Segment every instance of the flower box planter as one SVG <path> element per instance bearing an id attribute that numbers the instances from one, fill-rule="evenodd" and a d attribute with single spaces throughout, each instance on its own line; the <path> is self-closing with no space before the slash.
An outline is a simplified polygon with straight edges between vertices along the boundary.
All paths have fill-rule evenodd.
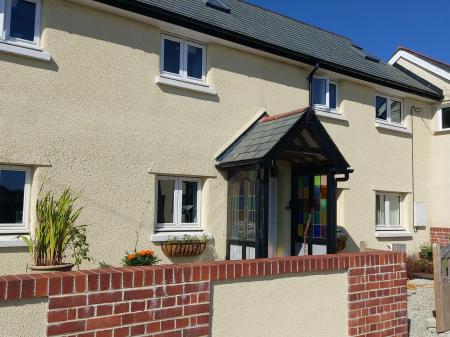
<path id="1" fill-rule="evenodd" d="M 195 256 L 200 255 L 203 253 L 206 247 L 206 242 L 185 242 L 179 241 L 181 242 L 163 242 L 161 245 L 162 250 L 165 255 L 169 257 Z"/>

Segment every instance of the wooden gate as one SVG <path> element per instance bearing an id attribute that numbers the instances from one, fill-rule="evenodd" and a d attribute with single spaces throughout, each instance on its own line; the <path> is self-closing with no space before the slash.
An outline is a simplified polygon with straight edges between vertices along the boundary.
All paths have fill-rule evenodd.
<path id="1" fill-rule="evenodd" d="M 450 245 L 443 248 L 438 244 L 436 242 L 433 246 L 433 259 L 434 281 L 435 302 L 436 316 L 436 329 L 438 333 L 444 332 L 450 330 L 450 275 L 449 271 L 450 263 L 449 264 L 450 256 Z"/>

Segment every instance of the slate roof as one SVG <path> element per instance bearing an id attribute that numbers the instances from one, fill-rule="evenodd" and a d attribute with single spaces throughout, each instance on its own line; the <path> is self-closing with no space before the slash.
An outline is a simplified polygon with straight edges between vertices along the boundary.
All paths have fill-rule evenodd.
<path id="1" fill-rule="evenodd" d="M 247 162 L 256 162 L 264 159 L 268 154 L 300 119 L 305 115 L 305 108 L 301 111 L 295 111 L 275 117 L 267 116 L 259 120 L 251 127 L 233 144 L 218 158 L 219 166 L 225 166 L 230 163 Z"/>
<path id="2" fill-rule="evenodd" d="M 313 65 L 319 62 L 323 68 L 385 86 L 435 99 L 441 99 L 442 95 L 392 66 L 383 62 L 374 62 L 372 57 L 364 52 L 361 48 L 355 47 L 349 39 L 245 2 L 238 0 L 221 0 L 223 4 L 230 9 L 229 13 L 205 5 L 205 0 L 94 0 L 188 28 L 221 38 Z"/>

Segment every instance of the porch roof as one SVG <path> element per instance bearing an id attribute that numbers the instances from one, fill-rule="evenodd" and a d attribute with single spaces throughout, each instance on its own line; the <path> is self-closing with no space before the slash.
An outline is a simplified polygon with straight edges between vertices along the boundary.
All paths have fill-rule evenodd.
<path id="1" fill-rule="evenodd" d="M 350 166 L 345 159 L 322 125 L 312 108 L 304 108 L 293 111 L 273 116 L 266 115 L 252 125 L 241 135 L 222 153 L 217 158 L 217 166 L 222 169 L 255 164 L 267 162 L 274 159 L 278 159 L 281 151 L 288 151 L 292 154 L 297 153 L 297 157 L 301 157 L 306 160 L 304 153 L 315 155 L 316 161 L 326 162 L 331 166 L 339 173 L 345 173 Z"/>

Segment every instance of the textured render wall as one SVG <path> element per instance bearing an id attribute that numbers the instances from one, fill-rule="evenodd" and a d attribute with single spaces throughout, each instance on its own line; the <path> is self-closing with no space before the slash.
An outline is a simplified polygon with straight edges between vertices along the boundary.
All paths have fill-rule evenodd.
<path id="1" fill-rule="evenodd" d="M 0 143 L 9 145 L 0 149 L 0 163 L 24 164 L 39 167 L 33 177 L 33 193 L 36 194 L 45 179 L 45 189 L 61 190 L 69 184 L 75 191 L 82 191 L 80 202 L 86 206 L 80 221 L 89 225 L 88 232 L 93 260 L 91 267 L 102 261 L 118 265 L 124 251 L 134 246 L 134 230 L 143 224 L 139 246 L 160 249 L 149 241 L 155 223 L 155 174 L 203 176 L 202 211 L 201 218 L 204 228 L 215 236 L 214 250 L 210 249 L 198 259 L 224 258 L 225 254 L 227 185 L 224 176 L 214 168 L 214 157 L 262 108 L 272 114 L 291 110 L 308 105 L 307 80 L 308 70 L 215 44 L 208 44 L 207 62 L 209 83 L 217 89 L 218 96 L 211 96 L 184 90 L 156 85 L 153 80 L 159 72 L 160 30 L 153 26 L 88 8 L 63 0 L 46 0 L 44 4 L 42 46 L 52 57 L 52 62 L 42 62 L 0 52 L 0 70 L 2 74 L 0 110 Z M 345 205 L 345 223 L 355 243 L 366 239 L 370 246 L 384 248 L 386 242 L 376 240 L 373 235 L 375 198 L 373 187 L 406 192 L 411 190 L 410 169 L 410 138 L 378 131 L 374 127 L 374 89 L 341 80 L 339 91 L 342 109 L 349 119 L 348 124 L 323 119 L 325 126 L 355 171 L 349 183 Z M 0 274 L 22 272 L 30 258 L 24 249 L 0 249 Z M 357 245 L 350 243 L 348 247 L 355 249 Z M 177 259 L 173 262 L 188 261 Z"/>
<path id="2" fill-rule="evenodd" d="M 189 337 L 212 336 L 216 337 L 229 336 L 230 329 L 240 334 L 248 327 L 232 326 L 225 332 L 224 327 L 235 319 L 236 312 L 242 312 L 241 324 L 254 314 L 259 320 L 266 318 L 271 320 L 271 330 L 266 334 L 258 334 L 258 337 L 274 336 L 273 332 L 278 326 L 279 332 L 275 336 L 283 336 L 296 327 L 298 323 L 320 310 L 319 321 L 312 319 L 297 330 L 309 336 L 322 337 L 366 336 L 407 337 L 407 306 L 405 259 L 405 253 L 379 252 L 300 257 L 293 257 L 240 261 L 226 261 L 194 264 L 105 269 L 75 272 L 6 276 L 0 277 L 0 304 L 12 313 L 17 300 L 48 298 L 47 336 L 71 337 L 128 336 Z M 251 322 L 252 331 L 261 331 L 256 322 Z M 245 308 L 252 311 L 246 318 Z M 224 290 L 228 290 L 229 298 L 225 298 Z M 286 310 L 295 310 L 296 316 L 290 313 Z M 332 321 L 331 327 L 322 326 Z M 245 296 L 239 296 L 246 289 Z M 328 328 L 334 328 L 331 335 Z"/>
<path id="3" fill-rule="evenodd" d="M 348 312 L 347 275 L 341 271 L 336 273 L 308 273 L 299 277 L 289 274 L 285 277 L 253 278 L 238 283 L 233 281 L 217 282 L 211 286 L 211 296 L 213 303 L 213 310 L 211 316 L 212 336 L 217 337 L 237 336 L 260 337 L 268 336 L 289 337 L 309 334 L 316 337 L 339 336 L 347 336 L 348 324 Z M 333 305 L 329 305 L 332 298 Z"/>
<path id="4" fill-rule="evenodd" d="M 46 0 L 44 4 L 42 47 L 53 57 L 49 64 L 0 52 L 0 63 L 2 99 L 0 103 L 0 142 L 9 146 L 0 148 L 0 162 L 33 165 L 52 165 L 49 169 L 40 167 L 32 184 L 36 192 L 46 176 L 45 188 L 59 191 L 68 185 L 81 192 L 80 203 L 86 207 L 79 221 L 88 225 L 88 235 L 94 260 L 90 267 L 103 260 L 118 265 L 124 251 L 134 246 L 134 230 L 143 224 L 139 247 L 154 247 L 149 240 L 155 221 L 155 197 L 154 174 L 190 175 L 203 177 L 202 222 L 205 229 L 213 234 L 215 251 L 210 249 L 198 259 L 224 258 L 225 254 L 227 188 L 224 177 L 215 168 L 215 156 L 258 111 L 265 109 L 272 113 L 291 110 L 307 104 L 307 72 L 303 69 L 213 44 L 208 45 L 208 81 L 218 90 L 218 96 L 210 96 L 179 89 L 155 85 L 154 80 L 159 71 L 160 31 L 155 27 L 64 1 Z M 0 274 L 23 272 L 29 257 L 24 249 L 0 249 Z"/>
<path id="5" fill-rule="evenodd" d="M 429 131 L 431 142 L 430 152 L 431 166 L 430 177 L 431 175 L 430 188 L 433 192 L 431 196 L 432 200 L 429 204 L 429 214 L 430 226 L 435 227 L 443 227 L 450 228 L 450 210 L 448 206 L 449 193 L 448 188 L 450 181 L 448 173 L 450 169 L 450 158 L 448 155 L 448 150 L 450 146 L 450 135 L 448 132 L 442 133 L 434 133 L 438 128 L 439 119 L 437 114 L 433 112 Z M 443 105 L 447 107 L 450 103 L 450 81 L 444 79 L 404 59 L 399 59 L 397 63 L 437 86 L 444 91 L 444 100 Z"/>

